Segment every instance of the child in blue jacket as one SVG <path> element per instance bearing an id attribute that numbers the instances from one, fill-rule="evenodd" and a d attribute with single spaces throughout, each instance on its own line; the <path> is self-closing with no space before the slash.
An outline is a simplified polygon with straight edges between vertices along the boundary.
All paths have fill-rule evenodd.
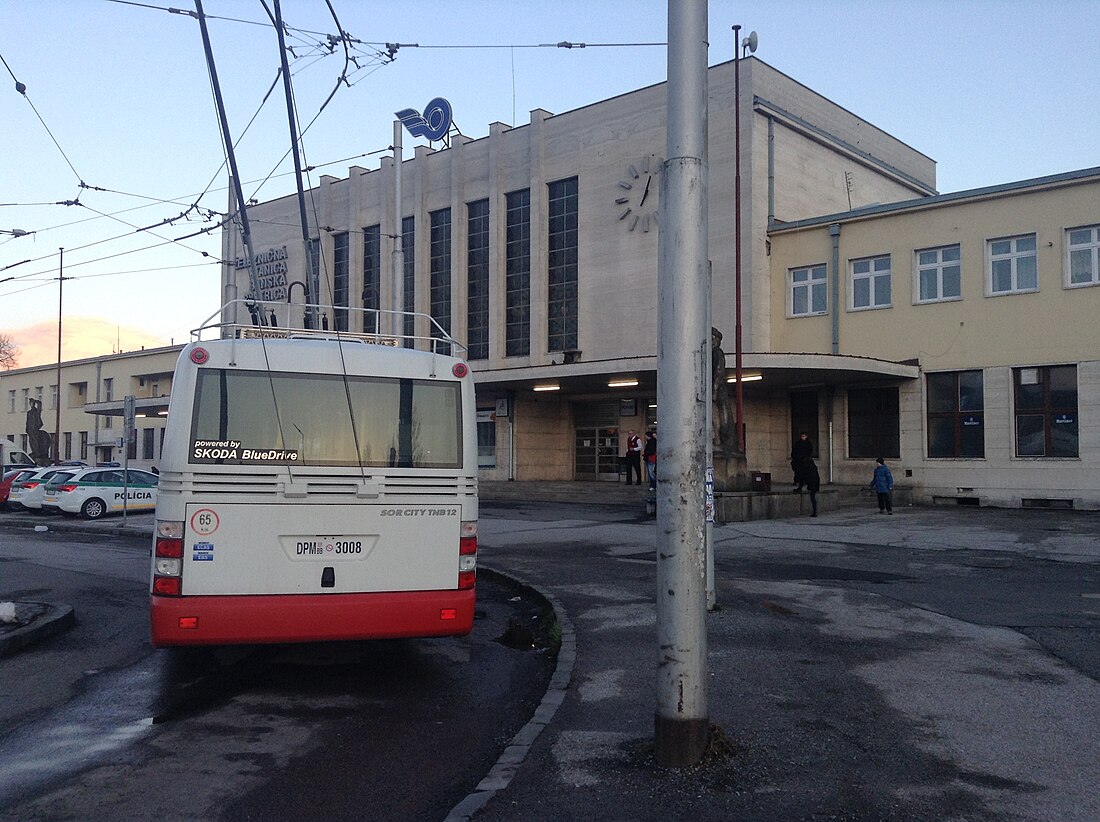
<path id="1" fill-rule="evenodd" d="M 893 478 L 889 469 L 884 462 L 884 458 L 877 458 L 872 481 L 870 485 L 876 493 L 880 513 L 892 514 L 892 504 L 891 493 L 893 485 Z"/>

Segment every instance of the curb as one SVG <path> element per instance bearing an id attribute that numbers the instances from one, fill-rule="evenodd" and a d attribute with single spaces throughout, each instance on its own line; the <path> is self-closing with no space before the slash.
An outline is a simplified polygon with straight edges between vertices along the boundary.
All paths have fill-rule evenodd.
<path id="1" fill-rule="evenodd" d="M 72 606 L 67 604 L 56 605 L 37 602 L 15 602 L 18 627 L 0 632 L 0 658 L 15 653 L 34 642 L 65 632 L 75 625 L 75 616 Z"/>
<path id="2" fill-rule="evenodd" d="M 467 822 L 499 792 L 507 787 L 543 729 L 547 726 L 564 700 L 576 660 L 576 636 L 573 626 L 560 602 L 551 594 L 542 591 L 524 580 L 490 568 L 481 568 L 480 571 L 508 581 L 533 594 L 548 604 L 554 612 L 562 633 L 555 671 L 551 677 L 547 690 L 532 717 L 513 738 L 488 773 L 468 796 L 453 807 L 443 822 Z"/>

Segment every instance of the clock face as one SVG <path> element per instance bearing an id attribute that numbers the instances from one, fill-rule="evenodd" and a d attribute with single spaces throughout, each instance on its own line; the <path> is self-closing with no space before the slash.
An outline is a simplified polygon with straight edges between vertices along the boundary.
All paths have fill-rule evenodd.
<path id="1" fill-rule="evenodd" d="M 614 202 L 617 208 L 617 217 L 620 224 L 629 233 L 640 235 L 656 231 L 661 160 L 654 154 L 648 154 L 636 161 L 628 164 L 618 182 Z"/>

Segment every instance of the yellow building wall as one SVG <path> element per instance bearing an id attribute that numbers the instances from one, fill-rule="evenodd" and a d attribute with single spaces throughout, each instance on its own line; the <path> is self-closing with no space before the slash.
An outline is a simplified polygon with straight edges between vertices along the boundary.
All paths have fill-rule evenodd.
<path id="1" fill-rule="evenodd" d="M 840 282 L 839 353 L 898 361 L 917 359 L 925 371 L 1004 364 L 1019 365 L 1082 361 L 1095 358 L 1100 344 L 1100 287 L 1066 287 L 1066 228 L 1100 223 L 1100 183 L 1093 183 L 902 212 L 842 223 L 839 240 Z M 773 341 L 775 351 L 829 353 L 832 349 L 832 316 L 790 317 L 789 269 L 825 263 L 829 268 L 829 299 L 832 303 L 832 247 L 827 224 L 796 232 L 773 233 L 771 311 L 779 319 Z M 1038 282 L 1037 292 L 988 296 L 987 239 L 1036 233 Z M 958 243 L 961 248 L 961 300 L 917 304 L 915 250 Z M 850 260 L 887 254 L 892 258 L 892 304 L 890 308 L 852 310 L 850 306 Z"/>

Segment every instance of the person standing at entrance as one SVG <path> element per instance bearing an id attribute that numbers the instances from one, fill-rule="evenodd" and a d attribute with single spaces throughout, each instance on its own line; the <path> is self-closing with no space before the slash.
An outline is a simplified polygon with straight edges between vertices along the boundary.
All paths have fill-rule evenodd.
<path id="1" fill-rule="evenodd" d="M 640 439 L 632 428 L 628 432 L 628 436 L 626 442 L 626 471 L 627 475 L 626 484 L 628 486 L 632 485 L 632 476 L 636 477 L 638 486 L 642 484 L 640 461 L 641 457 L 642 447 Z"/>
<path id="2" fill-rule="evenodd" d="M 871 487 L 876 491 L 879 513 L 892 514 L 892 497 L 893 477 L 883 458 L 879 457 L 876 461 Z"/>
<path id="3" fill-rule="evenodd" d="M 649 490 L 654 491 L 656 487 L 656 465 L 657 443 L 656 435 L 654 431 L 650 430 L 645 433 L 646 438 L 643 455 L 645 462 L 649 485 Z"/>
<path id="4" fill-rule="evenodd" d="M 800 492 L 807 481 L 804 474 L 807 461 L 812 463 L 813 445 L 806 432 L 801 432 L 798 439 L 792 447 L 790 464 L 794 475 L 794 492 Z"/>

